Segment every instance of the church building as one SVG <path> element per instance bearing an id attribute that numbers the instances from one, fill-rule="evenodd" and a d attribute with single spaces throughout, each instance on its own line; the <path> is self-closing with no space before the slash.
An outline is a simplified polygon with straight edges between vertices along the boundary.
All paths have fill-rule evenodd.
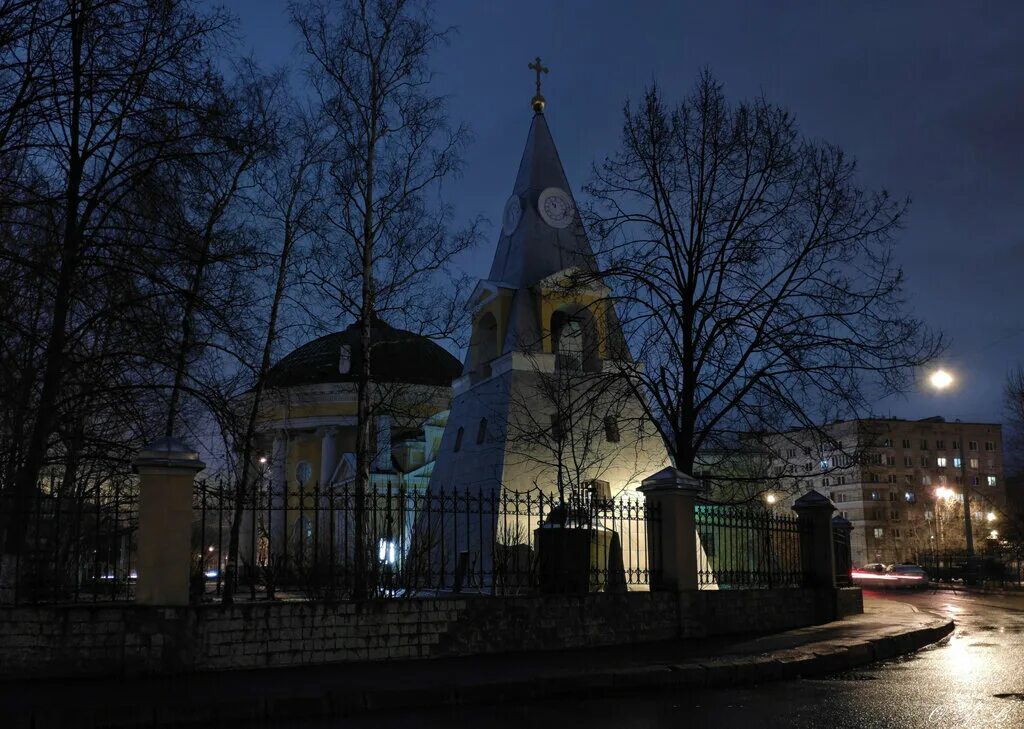
<path id="1" fill-rule="evenodd" d="M 471 297 L 472 335 L 461 375 L 453 384 L 453 401 L 430 481 L 431 489 L 455 489 L 488 494 L 537 494 L 561 504 L 559 519 L 571 518 L 571 502 L 606 503 L 617 498 L 634 497 L 642 480 L 670 463 L 663 442 L 623 377 L 632 364 L 608 289 L 597 274 L 597 264 L 549 128 L 538 82 L 542 68 L 537 60 L 538 88 L 532 103 L 533 116 L 512 193 L 505 204 L 501 229 L 489 275 L 477 285 Z"/>

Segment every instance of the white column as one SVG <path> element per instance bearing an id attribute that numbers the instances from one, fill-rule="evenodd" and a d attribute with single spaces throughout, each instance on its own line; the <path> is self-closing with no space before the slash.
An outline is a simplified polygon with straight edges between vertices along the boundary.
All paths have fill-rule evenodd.
<path id="1" fill-rule="evenodd" d="M 337 464 L 337 428 L 333 426 L 326 426 L 317 429 L 317 434 L 321 439 L 321 450 L 319 484 L 321 491 L 325 492 L 329 489 Z"/>
<path id="2" fill-rule="evenodd" d="M 377 451 L 376 468 L 377 472 L 390 472 L 392 469 L 391 446 L 391 416 L 383 415 L 377 417 L 376 424 L 377 430 L 376 447 Z"/>
<path id="3" fill-rule="evenodd" d="M 286 430 L 275 431 L 271 461 L 270 537 L 270 555 L 284 554 L 286 549 L 287 531 L 287 446 L 288 440 Z"/>

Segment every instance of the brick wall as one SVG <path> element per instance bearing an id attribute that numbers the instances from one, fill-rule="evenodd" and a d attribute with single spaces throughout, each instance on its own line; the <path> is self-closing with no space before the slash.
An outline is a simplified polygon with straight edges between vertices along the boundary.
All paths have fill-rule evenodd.
<path id="1" fill-rule="evenodd" d="M 671 593 L 636 593 L 564 597 L 424 599 L 374 601 L 361 604 L 267 603 L 189 608 L 151 608 L 132 606 L 57 606 L 0 608 L 0 679 L 68 675 L 126 675 L 324 664 L 349 661 L 422 658 L 515 651 L 588 647 L 731 633 L 766 632 L 811 624 L 827 618 L 840 602 L 850 611 L 859 606 L 859 589 L 840 600 L 835 591 L 794 590 L 705 591 L 678 595 Z"/>

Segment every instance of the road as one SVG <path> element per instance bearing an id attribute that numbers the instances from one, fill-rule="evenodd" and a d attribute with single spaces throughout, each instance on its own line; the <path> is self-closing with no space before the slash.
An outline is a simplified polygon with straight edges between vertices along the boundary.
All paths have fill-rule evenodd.
<path id="1" fill-rule="evenodd" d="M 573 727 L 614 727 L 618 729 L 653 729 L 657 727 L 735 727 L 741 729 L 772 727 L 878 728 L 907 729 L 922 727 L 1024 727 L 1024 596 L 971 596 L 940 591 L 911 594 L 901 593 L 879 597 L 907 603 L 913 609 L 955 618 L 957 629 L 948 640 L 910 656 L 828 678 L 771 683 L 759 687 L 619 696 L 586 700 L 571 700 L 375 715 L 329 723 L 302 724 L 294 726 L 390 729 L 400 727 L 489 727 L 515 729 L 546 726 Z"/>

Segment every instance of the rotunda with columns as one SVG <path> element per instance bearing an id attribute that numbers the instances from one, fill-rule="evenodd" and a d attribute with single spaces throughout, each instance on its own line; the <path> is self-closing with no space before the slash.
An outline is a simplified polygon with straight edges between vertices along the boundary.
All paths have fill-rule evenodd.
<path id="1" fill-rule="evenodd" d="M 269 373 L 268 386 L 257 427 L 259 448 L 268 462 L 272 502 L 298 508 L 299 494 L 324 493 L 354 480 L 357 427 L 357 384 L 363 365 L 360 327 L 357 322 L 344 330 L 323 336 L 299 347 L 278 361 Z M 427 488 L 448 414 L 452 380 L 461 374 L 461 363 L 443 348 L 425 336 L 390 326 L 377 318 L 371 326 L 370 372 L 376 449 L 371 475 L 371 487 Z M 271 542 L 291 536 L 298 522 L 282 511 L 279 523 L 271 525 Z"/>

